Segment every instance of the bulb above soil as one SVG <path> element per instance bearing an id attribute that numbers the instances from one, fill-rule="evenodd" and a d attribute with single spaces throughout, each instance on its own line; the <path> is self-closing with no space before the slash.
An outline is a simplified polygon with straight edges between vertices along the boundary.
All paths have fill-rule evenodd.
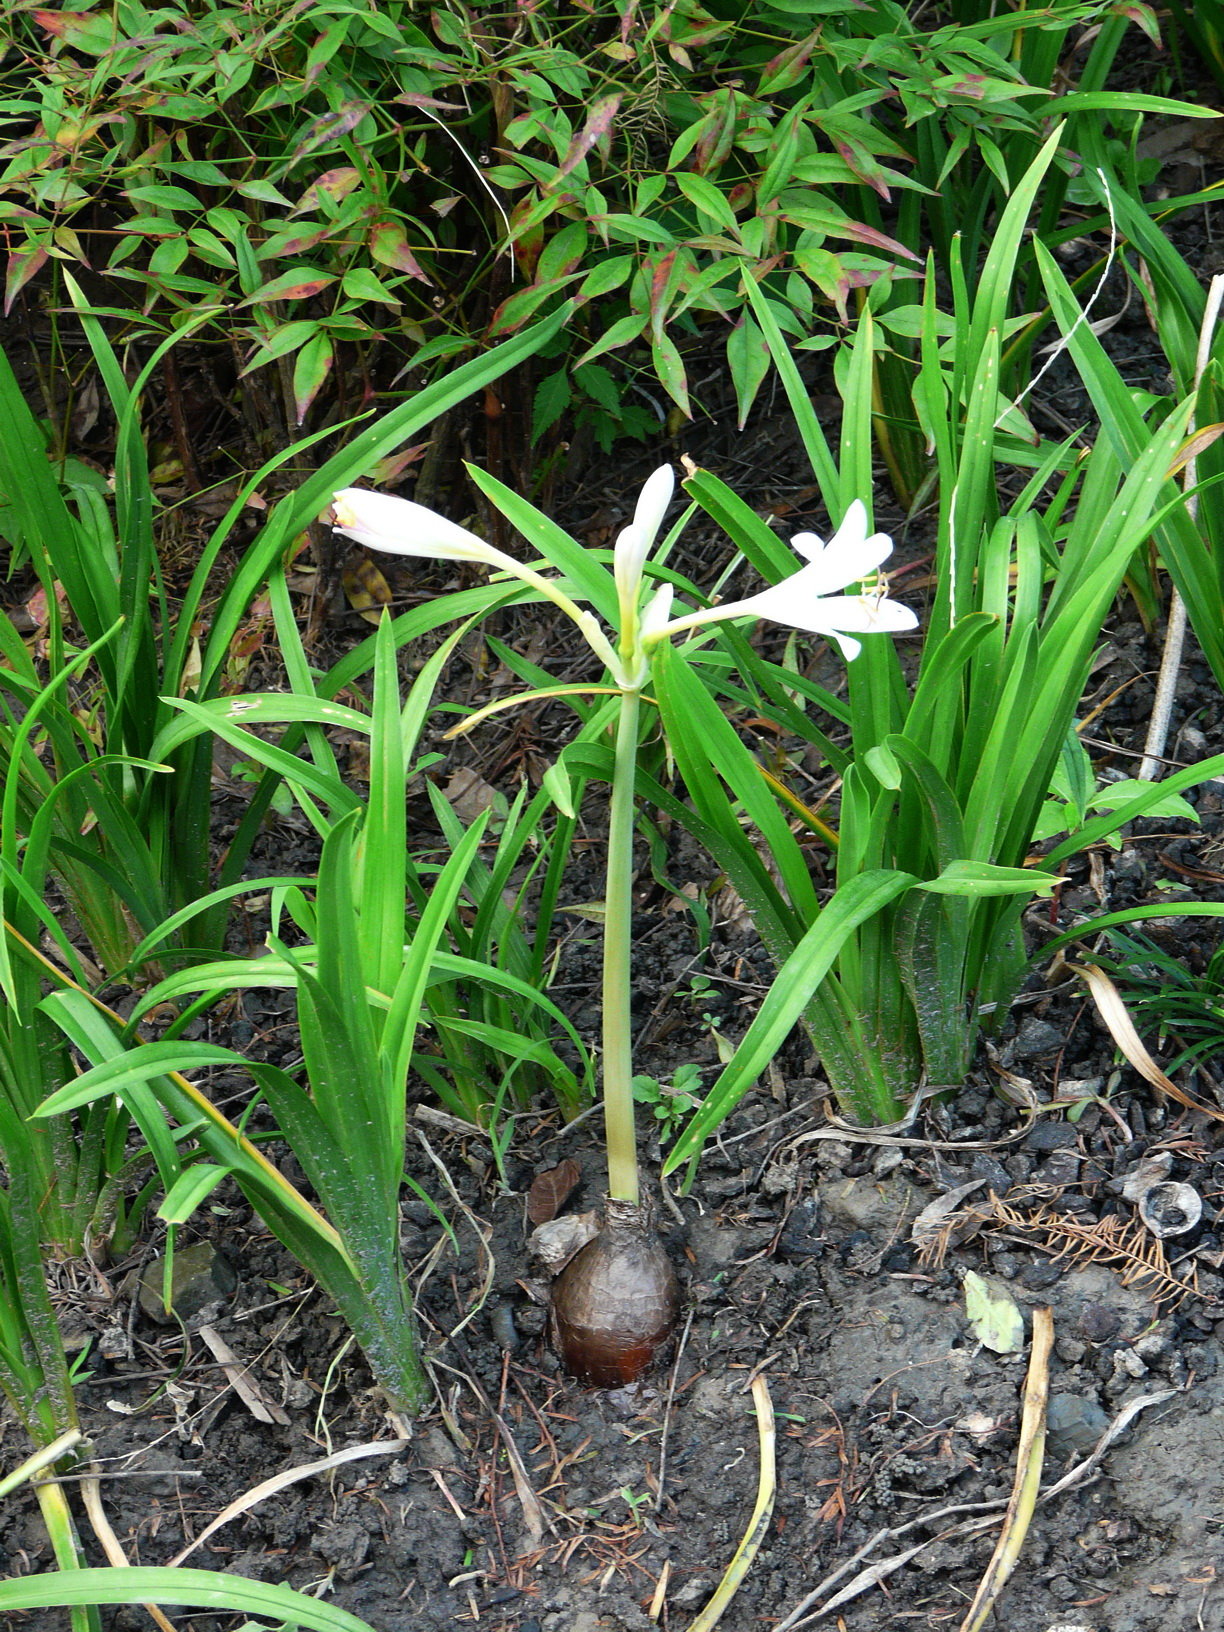
<path id="1" fill-rule="evenodd" d="M 603 1388 L 624 1386 L 640 1379 L 674 1334 L 680 1307 L 680 1289 L 674 1268 L 654 1228 L 653 1210 L 648 1202 L 637 1203 L 608 1198 L 603 1229 L 566 1266 L 553 1285 L 550 1325 L 553 1343 L 567 1370 L 581 1381 Z"/>

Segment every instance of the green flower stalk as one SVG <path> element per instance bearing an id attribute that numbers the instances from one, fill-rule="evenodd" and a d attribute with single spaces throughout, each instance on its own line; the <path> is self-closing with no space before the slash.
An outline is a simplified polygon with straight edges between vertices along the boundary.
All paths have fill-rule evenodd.
<path id="1" fill-rule="evenodd" d="M 643 486 L 632 521 L 616 539 L 613 564 L 618 624 L 611 638 L 594 616 L 579 606 L 561 583 L 516 560 L 460 526 L 413 502 L 353 488 L 335 494 L 335 530 L 371 548 L 393 554 L 476 562 L 528 584 L 573 619 L 620 694 L 607 852 L 602 1008 L 602 1072 L 610 1198 L 636 1206 L 639 1192 L 632 1084 L 631 993 L 632 858 L 636 769 L 641 693 L 650 673 L 651 652 L 664 640 L 707 624 L 739 617 L 761 617 L 834 640 L 849 661 L 862 649 L 856 635 L 875 632 L 896 633 L 917 627 L 914 613 L 889 597 L 883 587 L 864 590 L 893 549 L 888 535 L 868 532 L 866 507 L 854 500 L 834 537 L 827 544 L 808 532 L 791 541 L 806 564 L 782 582 L 745 599 L 671 617 L 673 587 L 661 584 L 643 603 L 644 573 L 675 490 L 672 468 L 657 469 Z M 547 559 L 547 544 L 531 538 Z M 856 584 L 858 593 L 839 593 Z"/>

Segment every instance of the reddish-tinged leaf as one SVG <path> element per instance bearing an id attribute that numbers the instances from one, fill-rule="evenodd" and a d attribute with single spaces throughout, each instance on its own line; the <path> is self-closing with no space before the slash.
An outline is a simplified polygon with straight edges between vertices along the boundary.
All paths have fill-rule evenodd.
<path id="1" fill-rule="evenodd" d="M 322 115 L 310 124 L 294 151 L 290 163 L 290 168 L 311 152 L 352 131 L 369 112 L 370 104 L 363 101 L 353 101 L 344 104 L 338 109 Z"/>
<path id="2" fill-rule="evenodd" d="M 1009 101 L 1021 96 L 1050 95 L 1050 91 L 1027 86 L 1006 80 L 976 73 L 940 75 L 932 81 L 932 89 L 943 95 L 959 96 L 977 102 L 985 102 L 989 100 Z"/>
<path id="3" fill-rule="evenodd" d="M 9 254 L 5 285 L 4 315 L 8 316 L 17 295 L 29 280 L 39 272 L 48 259 L 46 248 L 34 245 Z"/>
<path id="4" fill-rule="evenodd" d="M 733 146 L 738 120 L 738 93 L 733 88 L 723 88 L 711 94 L 706 129 L 694 148 L 692 168 L 698 175 L 706 175 L 718 169 L 729 155 Z"/>
<path id="5" fill-rule="evenodd" d="M 555 176 L 553 184 L 571 173 L 583 160 L 595 145 L 609 133 L 616 113 L 623 98 L 622 93 L 618 92 L 597 101 L 593 106 L 586 124 L 573 138 L 566 155 Z"/>
<path id="6" fill-rule="evenodd" d="M 910 248 L 867 224 L 858 222 L 829 210 L 787 203 L 779 212 L 783 219 L 803 228 L 833 237 L 844 238 L 872 247 L 920 264 L 922 259 Z"/>
<path id="7" fill-rule="evenodd" d="M 366 471 L 362 473 L 362 479 L 378 487 L 393 485 L 408 466 L 421 460 L 432 443 L 427 442 L 414 445 L 377 461 Z"/>
<path id="8" fill-rule="evenodd" d="M 891 200 L 891 193 L 887 183 L 885 171 L 874 155 L 861 145 L 831 131 L 834 147 L 839 155 L 858 178 L 873 189 L 887 202 Z"/>
<path id="9" fill-rule="evenodd" d="M 1136 0 L 1129 4 L 1124 2 L 1114 7 L 1118 15 L 1123 16 L 1136 23 L 1146 34 L 1158 50 L 1163 48 L 1161 37 L 1159 20 L 1151 7 Z"/>
<path id="10" fill-rule="evenodd" d="M 662 338 L 664 324 L 669 304 L 670 284 L 676 261 L 676 251 L 672 251 L 655 262 L 651 278 L 649 299 L 652 331 L 657 340 Z"/>
<path id="11" fill-rule="evenodd" d="M 487 333 L 489 337 L 506 335 L 514 332 L 533 316 L 549 298 L 569 285 L 574 280 L 573 275 L 548 280 L 516 292 L 501 303 L 491 318 Z"/>
<path id="12" fill-rule="evenodd" d="M 529 1220 L 536 1226 L 554 1219 L 577 1187 L 581 1179 L 581 1170 L 573 1159 L 565 1159 L 558 1166 L 537 1174 L 530 1187 L 527 1206 Z"/>
<path id="13" fill-rule="evenodd" d="M 657 377 L 671 398 L 687 417 L 692 417 L 687 389 L 687 377 L 678 349 L 667 334 L 660 334 L 652 343 L 652 357 Z"/>
<path id="14" fill-rule="evenodd" d="M 99 57 L 124 38 L 106 13 L 90 12 L 36 10 L 32 14 L 36 24 L 68 46 Z"/>
<path id="15" fill-rule="evenodd" d="M 421 267 L 410 247 L 402 223 L 388 220 L 376 223 L 370 230 L 367 242 L 373 258 L 381 264 L 402 271 L 432 286 L 432 280 Z"/>
<path id="16" fill-rule="evenodd" d="M 337 281 L 335 274 L 304 275 L 305 269 L 298 269 L 281 275 L 256 291 L 238 304 L 245 305 L 274 301 L 303 299 L 315 294 Z"/>
<path id="17" fill-rule="evenodd" d="M 461 104 L 452 104 L 420 92 L 403 92 L 392 99 L 395 103 L 422 108 L 435 108 L 450 111 L 462 112 L 466 111 Z"/>
<path id="18" fill-rule="evenodd" d="M 323 333 L 317 333 L 301 347 L 296 357 L 293 375 L 293 392 L 295 405 L 296 423 L 301 426 L 311 405 L 331 370 L 333 362 L 333 347 L 330 337 Z"/>
<path id="19" fill-rule="evenodd" d="M 775 94 L 794 85 L 802 75 L 812 53 L 821 38 L 821 31 L 816 31 L 805 40 L 787 47 L 763 66 L 757 92 L 760 97 Z"/>
<path id="20" fill-rule="evenodd" d="M 289 213 L 291 217 L 317 208 L 320 197 L 325 195 L 333 202 L 341 201 L 358 186 L 362 179 L 362 173 L 352 166 L 342 166 L 323 172 L 303 193 Z"/>
<path id="21" fill-rule="evenodd" d="M 515 232 L 516 216 L 520 217 L 539 200 L 531 198 L 518 201 L 511 211 L 511 248 L 520 275 L 529 283 L 534 280 L 541 252 L 545 242 L 545 225 L 543 219 L 537 221 L 521 233 Z"/>
<path id="22" fill-rule="evenodd" d="M 336 225 L 331 223 L 321 226 L 304 227 L 302 231 L 292 234 L 275 234 L 260 248 L 259 257 L 268 260 L 301 255 L 316 247 L 320 243 L 333 239 L 338 234 Z"/>

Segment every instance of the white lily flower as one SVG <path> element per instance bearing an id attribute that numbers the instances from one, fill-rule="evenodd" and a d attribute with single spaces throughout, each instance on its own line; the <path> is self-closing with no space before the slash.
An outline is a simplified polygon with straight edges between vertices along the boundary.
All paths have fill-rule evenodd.
<path id="1" fill-rule="evenodd" d="M 426 558 L 471 561 L 504 567 L 505 557 L 492 546 L 464 528 L 412 501 L 363 489 L 349 488 L 333 494 L 335 530 L 363 545 L 389 553 Z"/>
<path id="2" fill-rule="evenodd" d="M 743 616 L 763 617 L 783 625 L 821 635 L 836 642 L 848 662 L 859 655 L 862 644 L 852 636 L 867 633 L 901 633 L 917 627 L 918 619 L 911 609 L 889 598 L 883 588 L 852 595 L 832 594 L 873 576 L 893 550 L 892 538 L 882 533 L 867 534 L 867 512 L 861 501 L 853 501 L 832 539 L 826 544 L 813 534 L 803 532 L 792 540 L 793 546 L 809 563 L 793 575 L 751 597 L 682 616 L 650 631 L 650 643 L 701 625 Z"/>
<path id="3" fill-rule="evenodd" d="M 553 580 L 546 577 L 457 524 L 412 501 L 367 490 L 350 488 L 333 494 L 334 530 L 370 548 L 405 556 L 475 562 L 516 577 L 553 602 L 576 623 L 597 656 L 621 684 L 624 668 L 598 621 L 581 607 Z"/>

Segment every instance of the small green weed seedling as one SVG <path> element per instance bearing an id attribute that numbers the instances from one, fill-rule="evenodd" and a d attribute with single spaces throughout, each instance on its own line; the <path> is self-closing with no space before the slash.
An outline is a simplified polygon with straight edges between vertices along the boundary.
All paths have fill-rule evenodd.
<path id="1" fill-rule="evenodd" d="M 678 1066 L 669 1085 L 648 1074 L 636 1074 L 633 1078 L 633 1094 L 636 1102 L 648 1107 L 656 1123 L 661 1144 L 670 1144 L 682 1124 L 701 1103 L 701 1069 L 695 1062 L 687 1061 Z"/>

